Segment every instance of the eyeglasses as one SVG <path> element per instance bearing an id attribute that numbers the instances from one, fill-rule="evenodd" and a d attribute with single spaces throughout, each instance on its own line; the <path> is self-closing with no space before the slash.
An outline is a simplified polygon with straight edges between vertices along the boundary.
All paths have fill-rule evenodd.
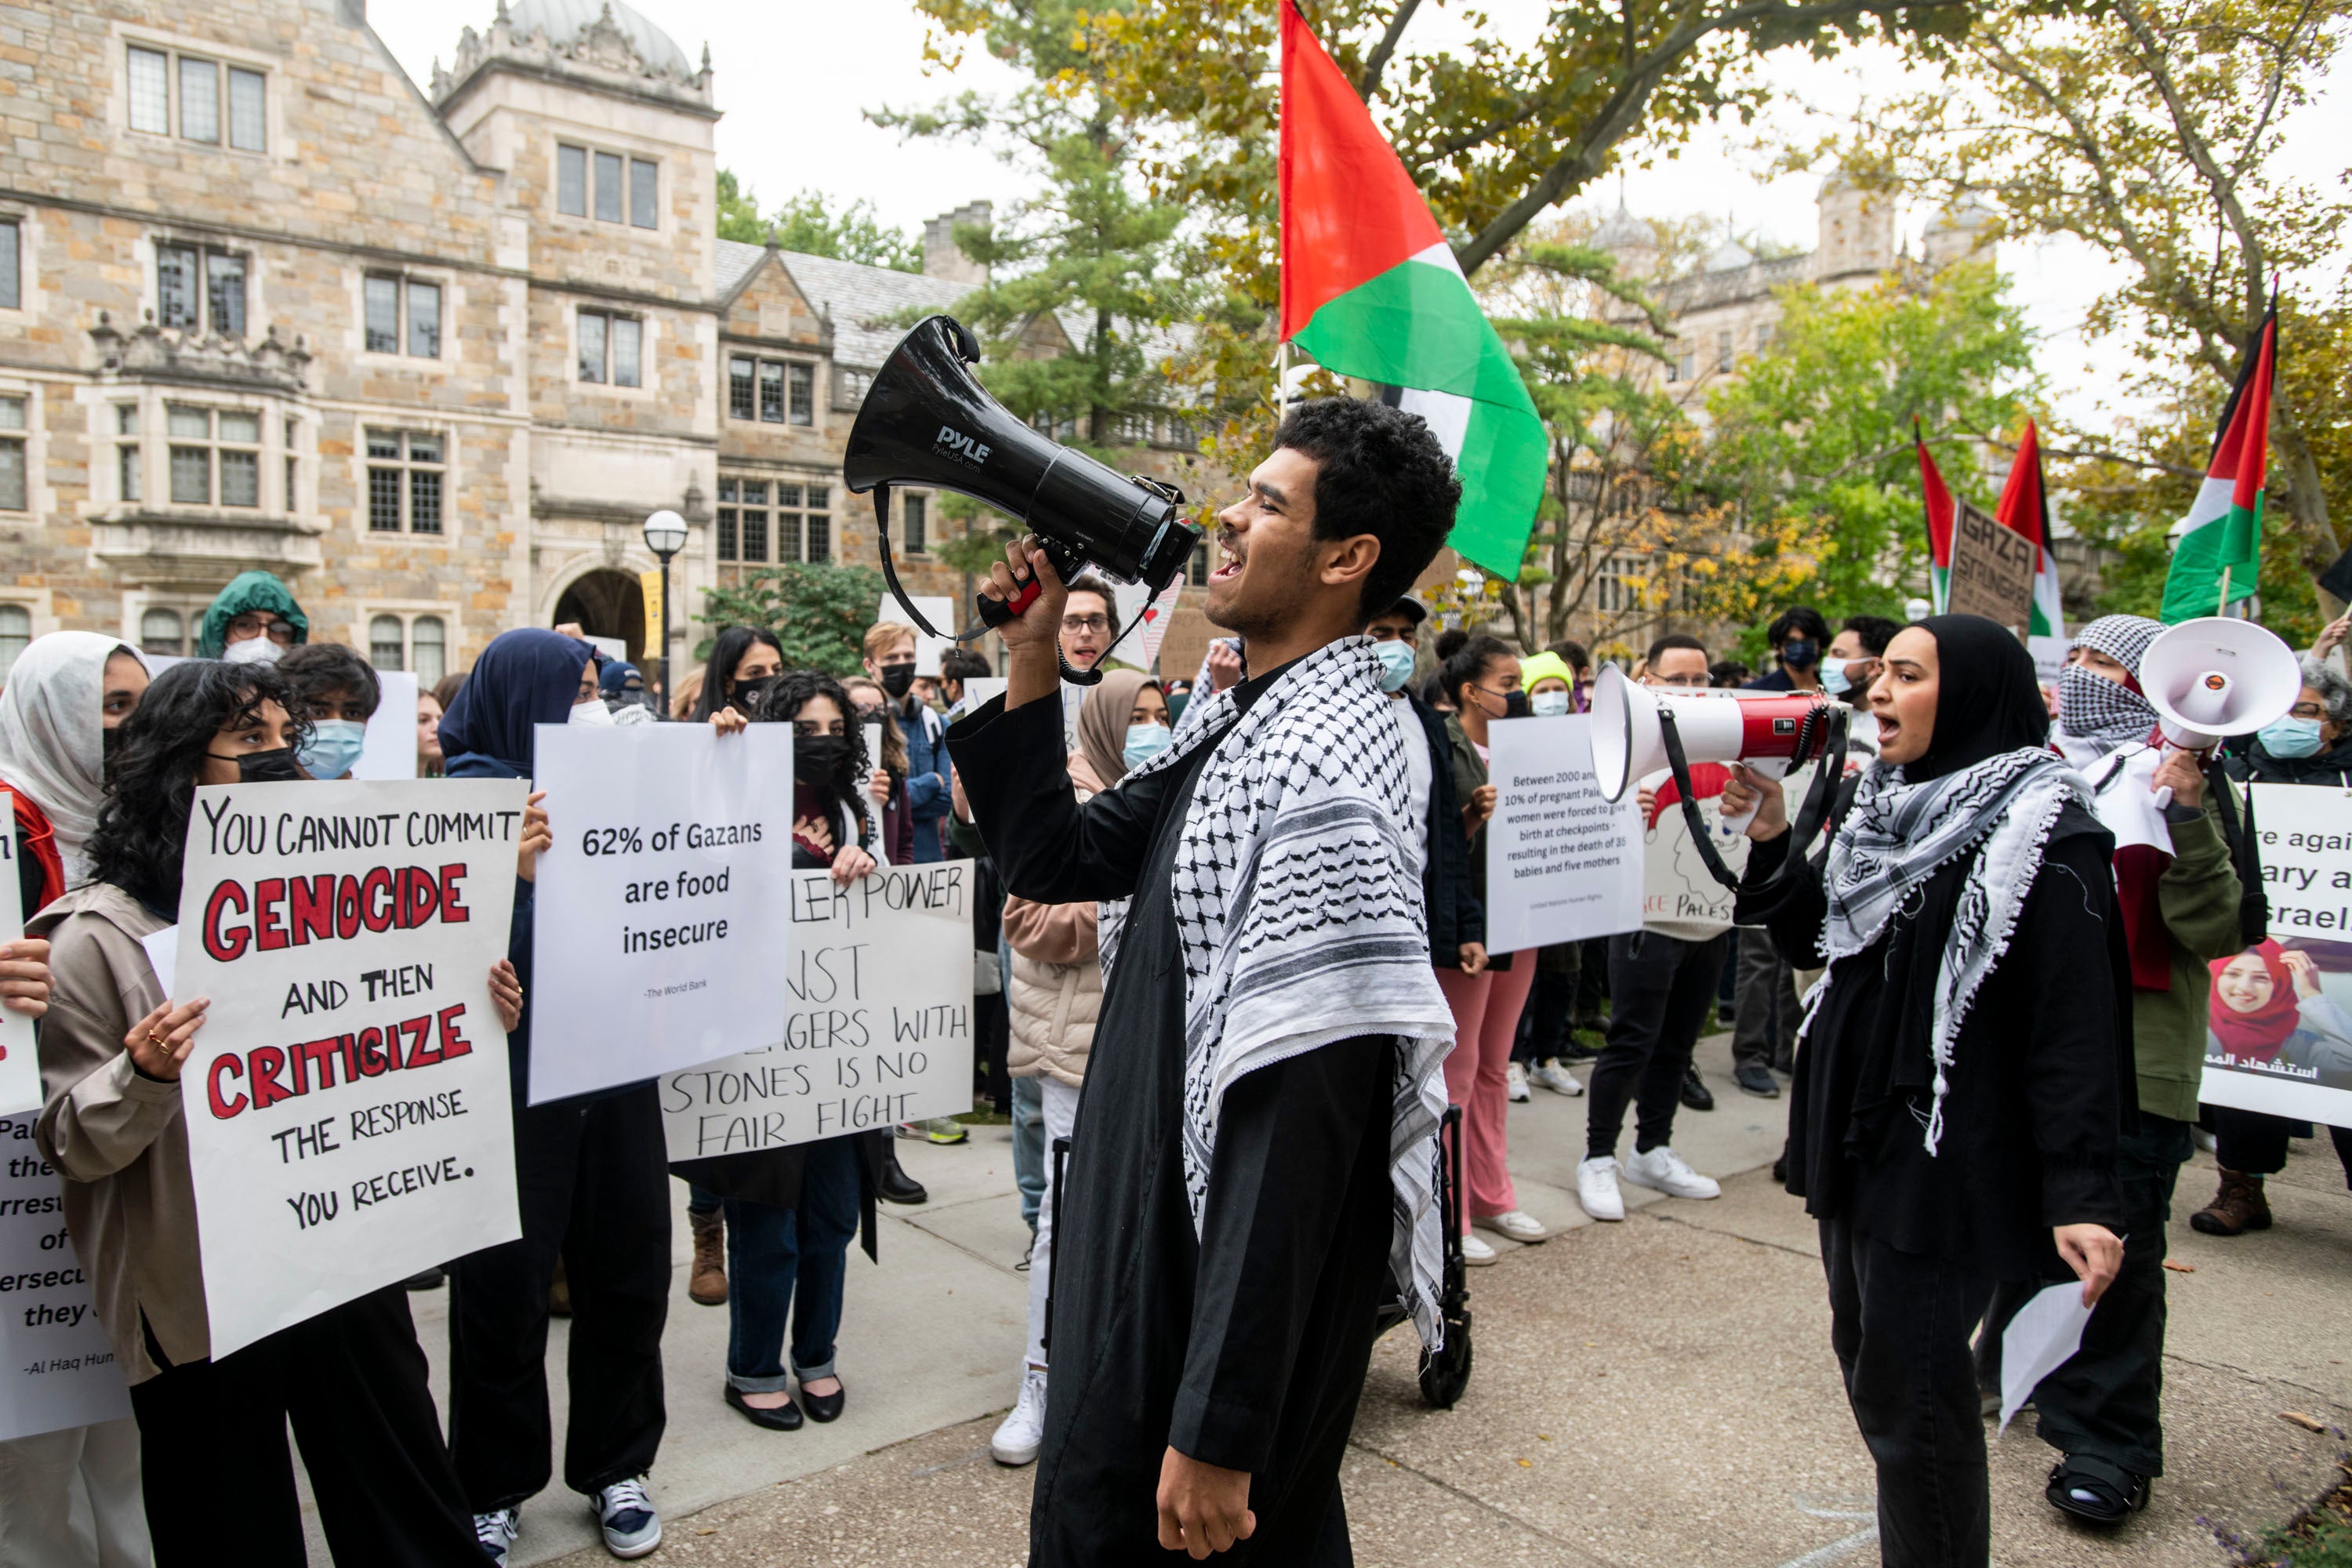
<path id="1" fill-rule="evenodd" d="M 284 618 L 268 618 L 257 614 L 248 614 L 233 618 L 227 629 L 239 640 L 265 635 L 272 641 L 283 645 L 292 645 L 296 636 L 295 626 Z"/>
<path id="2" fill-rule="evenodd" d="M 1087 616 L 1066 616 L 1061 622 L 1061 629 L 1066 633 L 1102 633 L 1108 631 L 1109 625 L 1108 616 L 1102 615 Z"/>

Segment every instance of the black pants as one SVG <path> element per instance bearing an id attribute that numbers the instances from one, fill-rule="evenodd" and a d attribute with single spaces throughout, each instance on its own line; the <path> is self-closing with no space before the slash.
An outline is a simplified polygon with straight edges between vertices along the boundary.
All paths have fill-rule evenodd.
<path id="1" fill-rule="evenodd" d="M 2092 1313 L 2077 1353 L 2038 1385 L 2034 1394 L 2040 1437 L 2063 1453 L 2088 1455 L 2147 1477 L 2162 1474 L 2160 1402 L 2167 1310 L 2165 1277 L 2166 1231 L 2178 1173 L 2192 1153 L 2189 1124 L 2141 1111 L 2139 1131 L 2121 1137 L 2116 1165 L 2124 1201 L 2126 1248 L 2120 1269 Z M 2000 1334 L 2042 1282 L 2004 1282 L 1996 1289 L 1976 1352 L 1979 1386 L 1997 1391 L 2000 1384 Z"/>
<path id="2" fill-rule="evenodd" d="M 477 1514 L 519 1504 L 546 1487 L 551 1473 L 551 1433 L 546 1373 L 549 1292 L 558 1252 L 563 1258 L 572 1309 L 569 1339 L 569 1412 L 563 1472 L 566 1486 L 585 1495 L 651 1468 L 666 1424 L 661 1345 L 670 1280 L 671 1212 L 663 1131 L 656 1089 L 649 1084 L 610 1098 L 516 1110 L 515 1146 L 522 1234 L 520 1240 L 469 1255 L 451 1267 L 450 1449 L 468 1505 Z"/>
<path id="3" fill-rule="evenodd" d="M 1885 1568 L 1984 1568 L 1990 1560 L 1989 1479 L 1983 1425 L 1969 1338 L 1991 1296 L 1990 1282 L 1942 1259 L 1901 1252 L 1852 1231 L 1843 1219 L 1819 1224 L 1832 1314 L 1832 1337 L 1855 1419 L 1875 1464 L 1882 1563 Z"/>
<path id="4" fill-rule="evenodd" d="M 1567 948 L 1567 963 L 1545 962 L 1551 950 L 1541 950 L 1518 962 L 1534 962 L 1538 964 L 1511 1058 L 1526 1066 L 1558 1058 L 1570 1040 L 1572 1014 L 1580 977 L 1580 944 L 1561 944 Z"/>
<path id="5" fill-rule="evenodd" d="M 1714 1005 L 1715 990 L 1730 937 L 1727 932 L 1704 942 L 1689 942 L 1652 932 L 1637 931 L 1610 937 L 1608 952 L 1612 1008 L 1603 1047 L 1592 1069 L 1589 1086 L 1588 1155 L 1613 1156 L 1629 1099 L 1636 1108 L 1636 1150 L 1645 1152 L 1670 1142 L 1682 1082 L 1696 1043 Z"/>
<path id="6" fill-rule="evenodd" d="M 1767 931 L 1751 928 L 1738 931 L 1735 988 L 1735 1025 L 1732 1049 L 1735 1068 L 1756 1066 L 1791 1070 L 1796 1030 L 1802 1018 L 1801 1005 L 1797 996 L 1792 968 L 1782 960 Z"/>
<path id="7" fill-rule="evenodd" d="M 2255 1175 L 2275 1174 L 2284 1168 L 2291 1136 L 2300 1135 L 2305 1124 L 2267 1113 L 2210 1104 L 2204 1108 L 2210 1114 L 2216 1137 L 2216 1161 L 2224 1168 Z M 2352 1186 L 2352 1129 L 2332 1128 L 2327 1129 L 2347 1174 L 2347 1186 Z"/>
<path id="8" fill-rule="evenodd" d="M 141 1437 L 143 1499 L 157 1568 L 207 1567 L 226 1562 L 260 1568 L 300 1568 L 306 1562 L 304 1531 L 286 1432 L 290 1418 L 334 1563 L 352 1568 L 479 1568 L 482 1560 L 426 1383 L 426 1360 L 415 1338 L 405 1291 L 397 1286 L 370 1293 L 220 1358 L 173 1366 L 130 1390 Z M 163 1360 L 151 1334 L 148 1353 Z"/>

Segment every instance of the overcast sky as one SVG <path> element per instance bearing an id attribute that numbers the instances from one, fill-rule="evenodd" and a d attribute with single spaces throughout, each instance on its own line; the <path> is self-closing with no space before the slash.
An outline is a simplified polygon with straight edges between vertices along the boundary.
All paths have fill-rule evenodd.
<path id="1" fill-rule="evenodd" d="M 1023 176 L 981 147 L 937 142 L 906 142 L 862 118 L 868 107 L 924 105 L 967 88 L 997 92 L 1018 86 L 1012 72 L 975 51 L 954 76 L 924 70 L 922 22 L 903 0 L 773 0 L 756 5 L 711 0 L 666 0 L 640 8 L 695 60 L 709 44 L 719 105 L 718 155 L 770 205 L 804 187 L 871 202 L 885 222 L 906 228 L 978 196 L 1004 205 L 1024 194 Z M 1759 179 L 1759 158 L 1745 150 L 1755 133 L 1737 126 L 1698 133 L 1688 146 L 1624 174 L 1624 196 L 1634 212 L 1655 216 L 1705 213 L 1808 249 L 1815 242 L 1814 176 Z M 2040 362 L 2061 408 L 2078 418 L 2094 419 L 2128 361 L 2119 344 L 2085 341 L 2082 311 L 2116 275 L 2084 247 L 2063 241 L 2003 245 L 2000 257 L 2041 339 Z M 1864 89 L 1883 97 L 1896 76 L 1890 53 L 1874 52 L 1824 64 L 1788 52 L 1770 66 L 1785 123 L 1795 129 L 1804 109 L 1849 113 Z M 399 0 L 375 6 L 370 20 L 420 86 L 429 83 L 433 58 L 450 60 L 462 26 L 488 27 L 494 0 Z M 2312 176 L 2342 178 L 2343 89 L 2301 116 L 2290 161 Z M 1507 34 L 1539 28 L 1550 0 L 1488 0 L 1495 25 Z M 1413 44 L 1439 47 L 1460 35 L 1459 11 L 1442 3 L 1414 19 Z M 1582 199 L 1614 206 L 1619 186 L 1613 177 Z M 1926 212 L 1906 210 L 1901 222 L 1915 246 Z"/>

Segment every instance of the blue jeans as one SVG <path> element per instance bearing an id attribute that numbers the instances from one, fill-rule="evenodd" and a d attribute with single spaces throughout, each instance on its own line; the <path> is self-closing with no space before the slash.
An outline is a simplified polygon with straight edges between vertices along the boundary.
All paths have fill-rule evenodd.
<path id="1" fill-rule="evenodd" d="M 730 1266 L 728 1383 L 741 1393 L 781 1393 L 788 1382 L 782 1356 L 790 1310 L 792 1373 L 803 1382 L 835 1375 L 835 1339 L 843 1310 L 846 1252 L 859 1224 L 860 1177 L 855 1142 L 845 1136 L 807 1145 L 799 1205 L 788 1209 L 736 1198 L 724 1199 Z"/>
<path id="2" fill-rule="evenodd" d="M 1034 1077 L 1013 1078 L 1011 1120 L 1013 1147 L 1013 1163 L 1023 1217 L 1034 1233 L 1047 1183 L 1045 1129 L 1039 1080 Z"/>

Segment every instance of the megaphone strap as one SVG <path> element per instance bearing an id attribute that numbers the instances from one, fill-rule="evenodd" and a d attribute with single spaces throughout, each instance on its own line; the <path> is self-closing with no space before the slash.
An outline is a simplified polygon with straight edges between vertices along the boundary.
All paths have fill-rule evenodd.
<path id="1" fill-rule="evenodd" d="M 1824 762 L 1790 829 L 1792 836 L 1791 852 L 1764 887 L 1767 891 L 1789 879 L 1823 827 L 1843 775 L 1848 741 L 1847 714 L 1842 703 L 1822 703 L 1806 716 L 1790 765 L 1799 766 L 1819 755 Z M 1661 739 L 1693 844 L 1706 870 L 1727 890 L 1738 893 L 1741 879 L 1730 871 L 1715 846 L 1701 816 L 1671 703 L 1660 703 L 1658 712 Z"/>

